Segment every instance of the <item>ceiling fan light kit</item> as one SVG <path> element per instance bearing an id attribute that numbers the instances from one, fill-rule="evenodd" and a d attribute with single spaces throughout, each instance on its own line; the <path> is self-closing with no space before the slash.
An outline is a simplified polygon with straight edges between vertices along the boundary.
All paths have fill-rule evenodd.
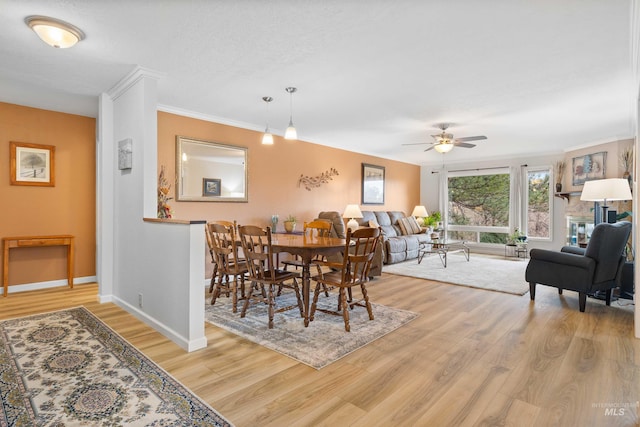
<path id="1" fill-rule="evenodd" d="M 443 123 L 436 126 L 442 130 L 441 134 L 431 135 L 435 142 L 404 144 L 402 145 L 415 145 L 430 144 L 430 146 L 423 151 L 428 151 L 433 149 L 439 153 L 448 153 L 455 147 L 472 148 L 476 146 L 467 142 L 472 141 L 486 140 L 487 136 L 475 136 L 458 138 L 454 138 L 453 134 L 445 132 L 450 125 L 447 123 Z"/>

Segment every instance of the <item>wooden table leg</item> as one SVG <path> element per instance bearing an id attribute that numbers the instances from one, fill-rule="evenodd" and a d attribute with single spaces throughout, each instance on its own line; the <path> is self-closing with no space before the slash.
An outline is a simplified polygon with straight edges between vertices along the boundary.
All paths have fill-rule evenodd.
<path id="1" fill-rule="evenodd" d="M 6 298 L 8 294 L 8 287 L 9 265 L 9 241 L 3 239 L 3 294 Z"/>
<path id="2" fill-rule="evenodd" d="M 67 253 L 67 270 L 68 284 L 71 289 L 73 289 L 74 264 L 74 238 L 71 238 L 69 241 Z"/>

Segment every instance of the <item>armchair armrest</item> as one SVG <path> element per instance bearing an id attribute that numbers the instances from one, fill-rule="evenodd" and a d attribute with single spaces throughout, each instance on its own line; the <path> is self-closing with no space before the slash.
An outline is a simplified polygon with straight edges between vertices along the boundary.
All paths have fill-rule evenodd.
<path id="1" fill-rule="evenodd" d="M 568 253 L 570 253 L 578 255 L 585 255 L 586 251 L 586 248 L 583 248 L 575 246 L 565 246 L 561 248 L 561 252 Z"/>
<path id="2" fill-rule="evenodd" d="M 565 252 L 561 252 L 539 249 L 532 249 L 530 252 L 530 259 L 576 267 L 586 269 L 595 268 L 595 260 L 585 256 L 573 253 Z"/>

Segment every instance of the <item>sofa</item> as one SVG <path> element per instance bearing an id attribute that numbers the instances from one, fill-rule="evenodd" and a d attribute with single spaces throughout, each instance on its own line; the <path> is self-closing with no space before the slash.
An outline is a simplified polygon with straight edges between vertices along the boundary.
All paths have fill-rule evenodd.
<path id="1" fill-rule="evenodd" d="M 377 276 L 381 274 L 383 264 L 392 264 L 417 258 L 420 244 L 431 242 L 430 238 L 412 217 L 407 217 L 402 211 L 362 211 L 363 218 L 356 219 L 359 225 L 363 227 L 380 227 L 383 235 L 383 243 L 377 252 L 372 267 L 372 276 Z M 345 232 L 344 220 L 338 211 L 321 212 L 317 217 L 331 220 L 334 226 L 336 236 L 345 238 Z"/>

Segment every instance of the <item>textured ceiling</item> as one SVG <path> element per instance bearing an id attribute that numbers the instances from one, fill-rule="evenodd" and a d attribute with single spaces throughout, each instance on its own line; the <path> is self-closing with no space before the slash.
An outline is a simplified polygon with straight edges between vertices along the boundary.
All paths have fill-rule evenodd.
<path id="1" fill-rule="evenodd" d="M 444 156 L 451 162 L 560 152 L 564 149 L 633 137 L 633 94 L 630 49 L 630 0 L 519 0 L 307 1 L 240 0 L 236 1 L 42 0 L 0 0 L 0 101 L 92 116 L 97 116 L 97 95 L 110 89 L 137 65 L 166 74 L 160 81 L 159 103 L 169 111 L 188 111 L 262 131 L 268 118 L 262 96 L 273 96 L 268 119 L 274 133 L 282 135 L 289 118 L 288 85 L 299 88 L 293 99 L 294 120 L 301 140 L 418 164 L 441 163 L 442 154 L 422 151 L 428 146 L 405 146 L 401 144 L 432 141 L 438 122 L 454 123 L 449 131 L 457 137 L 487 135 L 474 149 L 457 148 Z M 72 49 L 57 50 L 47 46 L 23 23 L 26 16 L 35 14 L 50 16 L 70 22 L 85 31 L 87 38 Z"/>

